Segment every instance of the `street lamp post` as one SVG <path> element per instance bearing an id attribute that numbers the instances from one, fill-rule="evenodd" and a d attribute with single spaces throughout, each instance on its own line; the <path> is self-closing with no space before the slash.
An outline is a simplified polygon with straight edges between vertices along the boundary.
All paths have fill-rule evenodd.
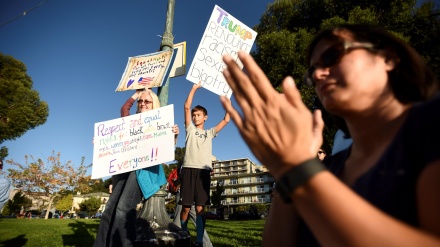
<path id="1" fill-rule="evenodd" d="M 174 38 L 172 34 L 174 12 L 175 0 L 168 0 L 168 4 L 167 13 L 166 19 L 165 30 L 162 37 L 162 41 L 160 47 L 161 51 L 167 51 L 173 49 L 173 40 Z M 169 79 L 169 77 L 165 78 L 165 82 L 163 86 L 158 88 L 158 96 L 161 106 L 164 106 L 168 104 Z"/>
<path id="2" fill-rule="evenodd" d="M 191 246 L 191 240 L 189 234 L 173 223 L 170 218 L 166 210 L 165 203 L 165 199 L 167 192 L 162 188 L 148 199 L 144 201 L 143 206 L 138 215 L 136 223 L 136 235 L 135 246 L 140 246 L 144 247 L 149 246 Z M 168 0 L 168 4 L 165 30 L 163 35 L 160 49 L 163 51 L 167 51 L 173 49 L 173 38 L 172 31 L 175 1 L 176 0 Z M 158 96 L 161 106 L 166 106 L 168 103 L 169 77 L 165 79 L 164 86 L 158 88 Z"/>

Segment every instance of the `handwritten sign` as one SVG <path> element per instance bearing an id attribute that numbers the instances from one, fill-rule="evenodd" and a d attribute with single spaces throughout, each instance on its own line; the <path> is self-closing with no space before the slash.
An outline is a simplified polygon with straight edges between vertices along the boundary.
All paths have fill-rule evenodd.
<path id="1" fill-rule="evenodd" d="M 171 131 L 174 124 L 174 114 L 173 105 L 167 105 L 167 106 L 145 112 L 103 122 L 95 123 L 94 128 L 94 151 L 93 156 L 92 179 L 123 173 L 167 162 L 174 160 L 174 133 Z"/>
<path id="2" fill-rule="evenodd" d="M 176 54 L 171 50 L 169 51 L 162 51 L 150 54 L 133 57 L 129 57 L 126 67 L 118 86 L 115 91 L 122 91 L 131 90 L 142 89 L 146 87 L 150 88 L 155 87 L 159 87 L 163 85 L 169 75 L 170 69 L 174 61 Z"/>
<path id="3" fill-rule="evenodd" d="M 223 55 L 229 54 L 238 62 L 237 53 L 239 50 L 249 53 L 255 40 L 257 33 L 239 21 L 216 4 L 197 50 L 194 58 L 188 72 L 186 79 L 194 83 L 202 82 L 203 87 L 219 95 L 226 95 L 229 99 L 233 92 L 228 85 L 222 73 L 226 66 L 222 60 Z M 243 64 L 239 63 L 239 67 L 243 68 Z"/>

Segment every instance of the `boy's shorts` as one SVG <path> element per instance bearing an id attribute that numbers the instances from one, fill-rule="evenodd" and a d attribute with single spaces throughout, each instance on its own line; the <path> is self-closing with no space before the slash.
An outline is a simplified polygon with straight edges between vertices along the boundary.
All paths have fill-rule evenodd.
<path id="1" fill-rule="evenodd" d="M 210 182 L 211 184 L 210 170 L 203 169 L 189 168 L 182 168 L 180 175 L 180 180 L 181 184 L 180 191 L 180 199 L 179 204 L 185 206 L 190 206 L 194 205 L 199 206 L 210 205 Z"/>

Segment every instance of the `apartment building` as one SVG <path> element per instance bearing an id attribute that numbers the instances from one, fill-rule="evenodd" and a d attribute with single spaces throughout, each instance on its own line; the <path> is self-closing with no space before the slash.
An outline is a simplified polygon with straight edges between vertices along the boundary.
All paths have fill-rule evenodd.
<path id="1" fill-rule="evenodd" d="M 240 159 L 224 160 L 214 160 L 212 163 L 214 173 L 211 179 L 211 193 L 216 187 L 217 183 L 223 184 L 225 190 L 223 194 L 227 197 L 222 202 L 223 205 L 229 207 L 228 211 L 231 212 L 230 208 L 234 208 L 240 205 L 243 205 L 259 203 L 270 203 L 272 188 L 275 180 L 266 167 L 256 164 L 247 158 L 238 158 Z"/>
<path id="2" fill-rule="evenodd" d="M 101 204 L 99 210 L 98 208 L 98 212 L 104 212 L 107 201 L 109 200 L 110 194 L 105 192 L 99 192 L 86 194 L 82 194 L 78 192 L 76 196 L 75 194 L 73 197 L 73 201 L 71 209 L 72 212 L 77 211 L 74 209 L 79 209 L 79 204 L 85 200 L 89 199 L 92 197 L 96 197 L 100 199 L 101 200 Z"/>

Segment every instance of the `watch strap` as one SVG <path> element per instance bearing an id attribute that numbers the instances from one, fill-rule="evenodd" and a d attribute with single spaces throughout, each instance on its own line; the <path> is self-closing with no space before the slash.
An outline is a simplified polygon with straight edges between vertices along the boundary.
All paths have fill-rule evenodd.
<path id="1" fill-rule="evenodd" d="M 302 163 L 292 168 L 285 173 L 276 183 L 276 188 L 279 194 L 285 203 L 290 203 L 292 202 L 290 194 L 298 187 L 302 185 L 315 175 L 320 172 L 326 170 L 326 167 L 317 158 L 313 158 Z"/>

